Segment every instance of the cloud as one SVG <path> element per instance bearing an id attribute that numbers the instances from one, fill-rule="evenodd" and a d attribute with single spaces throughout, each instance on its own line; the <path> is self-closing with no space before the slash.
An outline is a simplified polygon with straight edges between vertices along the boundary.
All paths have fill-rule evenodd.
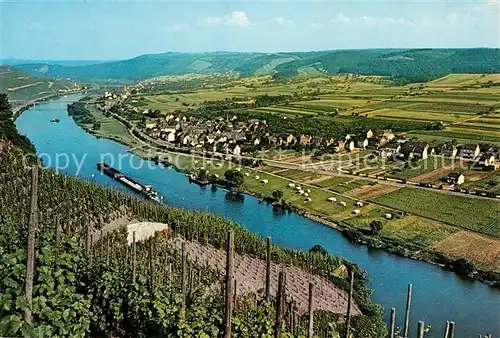
<path id="1" fill-rule="evenodd" d="M 381 17 L 364 16 L 356 17 L 349 17 L 340 12 L 331 20 L 331 23 L 341 23 L 345 24 L 350 23 L 360 24 L 381 25 L 403 25 L 412 26 L 415 24 L 413 21 L 403 18 Z"/>
<path id="2" fill-rule="evenodd" d="M 285 19 L 281 17 L 274 18 L 274 22 L 279 25 L 289 27 L 294 26 L 294 22 L 290 20 Z"/>
<path id="3" fill-rule="evenodd" d="M 237 11 L 236 12 L 232 12 L 230 17 L 226 19 L 227 24 L 242 27 L 244 27 L 249 25 L 249 20 L 244 11 Z"/>
<path id="4" fill-rule="evenodd" d="M 249 25 L 250 21 L 244 11 L 236 11 L 222 17 L 208 17 L 201 20 L 202 24 L 208 27 L 214 27 L 222 25 L 232 26 L 239 27 L 245 27 Z"/>
<path id="5" fill-rule="evenodd" d="M 312 28 L 318 29 L 323 28 L 323 24 L 315 22 L 312 22 L 311 25 Z"/>
<path id="6" fill-rule="evenodd" d="M 163 26 L 159 27 L 169 32 L 179 32 L 187 30 L 191 27 L 190 26 L 189 24 L 181 23 L 177 23 L 179 24 L 175 24 L 167 26 Z"/>
<path id="7" fill-rule="evenodd" d="M 496 10 L 496 13 L 499 14 L 500 12 L 500 0 L 487 0 L 480 3 L 480 4 L 473 7 L 473 10 L 477 11 L 488 12 L 492 12 Z"/>
<path id="8" fill-rule="evenodd" d="M 332 22 L 339 23 L 346 23 L 351 22 L 351 18 L 350 18 L 346 16 L 341 12 L 340 11 L 332 20 Z"/>

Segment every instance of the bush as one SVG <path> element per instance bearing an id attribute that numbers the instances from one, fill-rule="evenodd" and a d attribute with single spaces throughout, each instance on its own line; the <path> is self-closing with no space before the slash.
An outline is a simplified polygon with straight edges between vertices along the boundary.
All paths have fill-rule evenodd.
<path id="1" fill-rule="evenodd" d="M 370 223 L 370 228 L 373 234 L 378 234 L 383 228 L 383 224 L 382 222 L 378 220 L 375 220 Z"/>
<path id="2" fill-rule="evenodd" d="M 308 251 L 311 253 L 326 255 L 328 255 L 328 253 L 326 249 L 325 249 L 320 245 L 315 245 Z"/>

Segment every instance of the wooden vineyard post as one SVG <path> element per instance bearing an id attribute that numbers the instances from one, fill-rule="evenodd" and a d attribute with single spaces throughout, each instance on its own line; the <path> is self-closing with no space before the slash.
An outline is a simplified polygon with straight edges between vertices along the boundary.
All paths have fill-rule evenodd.
<path id="1" fill-rule="evenodd" d="M 103 231 L 101 228 L 100 232 L 100 236 L 99 255 L 101 261 L 104 253 L 104 238 Z"/>
<path id="2" fill-rule="evenodd" d="M 453 322 L 450 322 L 449 338 L 454 338 L 455 336 L 455 322 L 451 321 Z"/>
<path id="3" fill-rule="evenodd" d="M 350 272 L 350 283 L 348 299 L 347 314 L 346 321 L 346 325 L 345 338 L 348 338 L 350 333 L 351 310 L 352 306 L 352 302 L 354 283 L 354 270 L 350 268 L 349 274 Z"/>
<path id="4" fill-rule="evenodd" d="M 38 167 L 36 164 L 32 166 L 32 185 L 31 192 L 30 215 L 28 229 L 27 265 L 25 285 L 25 293 L 28 305 L 26 309 L 24 318 L 26 323 L 32 323 L 32 314 L 31 309 L 32 301 L 35 255 L 35 239 L 38 223 L 38 187 L 39 183 L 38 174 Z"/>
<path id="5" fill-rule="evenodd" d="M 136 233 L 137 232 L 133 231 L 132 238 L 132 273 L 133 281 L 135 284 L 136 276 L 136 264 L 137 266 L 136 258 Z"/>
<path id="6" fill-rule="evenodd" d="M 314 285 L 313 283 L 309 283 L 309 304 L 308 323 L 308 327 L 307 336 L 308 338 L 312 338 L 314 329 L 313 328 L 313 314 L 314 310 L 313 306 L 314 296 Z"/>
<path id="7" fill-rule="evenodd" d="M 290 300 L 287 304 L 288 313 L 287 320 L 288 321 L 287 325 L 289 329 L 289 331 L 292 335 L 292 337 L 294 333 L 293 320 L 293 300 Z"/>
<path id="8" fill-rule="evenodd" d="M 283 316 L 283 310 L 285 298 L 286 275 L 282 270 L 279 275 L 278 288 L 276 298 L 277 302 L 276 307 L 275 330 L 274 329 L 275 334 L 275 338 L 280 338 L 281 336 Z"/>
<path id="9" fill-rule="evenodd" d="M 409 323 L 410 317 L 411 298 L 412 296 L 412 284 L 408 284 L 407 302 L 406 304 L 405 319 L 403 333 L 403 338 L 408 338 Z"/>
<path id="10" fill-rule="evenodd" d="M 424 321 L 419 321 L 418 324 L 418 338 L 424 338 L 424 330 L 425 326 L 424 325 Z"/>
<path id="11" fill-rule="evenodd" d="M 233 296 L 233 309 L 237 308 L 236 307 L 237 291 L 237 281 L 238 280 L 234 279 Z"/>
<path id="12" fill-rule="evenodd" d="M 229 231 L 227 235 L 226 252 L 226 281 L 225 304 L 225 316 L 224 321 L 225 325 L 224 334 L 224 338 L 231 338 L 231 319 L 232 313 L 233 281 L 233 275 L 234 253 L 234 231 Z"/>
<path id="13" fill-rule="evenodd" d="M 55 234 L 55 244 L 56 248 L 59 248 L 60 244 L 60 230 L 61 232 L 60 225 L 60 219 L 59 215 L 56 215 Z"/>
<path id="14" fill-rule="evenodd" d="M 265 297 L 266 301 L 269 301 L 270 297 L 271 274 L 271 251 L 272 241 L 271 237 L 267 237 L 266 242 L 267 249 L 266 260 L 266 272 Z"/>
<path id="15" fill-rule="evenodd" d="M 187 270 L 186 261 L 187 260 L 186 255 L 186 246 L 185 242 L 182 242 L 181 253 L 181 260 L 182 258 L 181 265 L 181 285 L 182 301 L 182 305 L 181 306 L 182 308 L 181 313 L 182 311 L 182 316 L 184 316 L 186 305 L 186 274 Z"/>
<path id="16" fill-rule="evenodd" d="M 110 236 L 109 232 L 106 236 L 106 264 L 109 265 L 110 259 Z"/>
<path id="17" fill-rule="evenodd" d="M 445 329 L 444 338 L 448 338 L 449 336 L 450 322 L 448 321 L 446 321 Z"/>
<path id="18" fill-rule="evenodd" d="M 86 254 L 88 257 L 91 253 L 90 254 L 91 249 L 90 236 L 90 227 L 88 223 L 87 223 L 85 227 L 85 232 L 86 230 L 85 237 L 85 246 Z"/>
<path id="19" fill-rule="evenodd" d="M 94 259 L 93 242 L 93 234 L 90 234 L 90 238 L 89 251 L 89 256 L 90 264 L 92 265 L 94 263 Z"/>
<path id="20" fill-rule="evenodd" d="M 391 308 L 390 324 L 389 328 L 390 330 L 389 334 L 389 338 L 394 338 L 395 336 L 395 324 L 396 310 L 395 308 Z"/>
<path id="21" fill-rule="evenodd" d="M 155 288 L 155 274 L 156 270 L 153 257 L 154 252 L 153 243 L 153 237 L 150 237 L 149 242 L 149 262 L 150 278 L 150 282 L 151 294 L 154 298 Z"/>

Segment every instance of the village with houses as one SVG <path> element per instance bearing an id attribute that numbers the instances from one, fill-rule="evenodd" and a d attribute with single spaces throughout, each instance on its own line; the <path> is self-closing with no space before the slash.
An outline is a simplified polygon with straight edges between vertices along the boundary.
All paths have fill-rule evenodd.
<path id="1" fill-rule="evenodd" d="M 451 163 L 460 163 L 454 166 L 458 171 L 448 171 L 433 184 L 427 183 L 418 183 L 422 186 L 442 189 L 444 185 L 462 191 L 457 187 L 466 182 L 467 172 L 493 172 L 500 169 L 500 147 L 487 144 L 474 143 L 458 144 L 455 140 L 435 144 L 413 138 L 408 138 L 402 133 L 395 133 L 389 130 L 368 130 L 362 134 L 348 134 L 340 138 L 329 138 L 306 135 L 294 135 L 290 133 L 271 133 L 266 119 L 257 119 L 239 120 L 237 116 L 222 112 L 212 120 L 175 112 L 157 112 L 156 117 L 151 117 L 152 110 L 141 110 L 135 109 L 136 114 L 139 110 L 143 117 L 137 124 L 139 130 L 151 140 L 157 140 L 173 146 L 207 154 L 221 154 L 233 159 L 244 157 L 259 158 L 274 150 L 304 152 L 321 150 L 322 159 L 329 158 L 333 159 L 329 164 L 335 164 L 335 156 L 353 155 L 349 157 L 350 163 L 343 159 L 343 167 L 328 166 L 328 161 L 317 159 L 319 169 L 336 170 L 361 176 L 391 179 L 391 172 L 387 170 L 373 171 L 374 175 L 359 173 L 352 169 L 359 167 L 361 161 L 368 155 L 377 160 L 370 162 L 375 166 L 383 166 L 394 169 L 403 165 L 410 166 L 430 158 L 445 159 Z M 129 95 L 106 92 L 102 99 L 108 104 L 100 109 L 109 109 L 109 104 L 126 100 Z M 407 179 L 399 179 L 403 183 L 409 183 Z"/>

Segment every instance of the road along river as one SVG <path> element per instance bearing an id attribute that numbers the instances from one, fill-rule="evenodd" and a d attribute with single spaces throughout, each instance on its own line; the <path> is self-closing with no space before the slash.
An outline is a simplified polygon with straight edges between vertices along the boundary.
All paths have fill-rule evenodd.
<path id="1" fill-rule="evenodd" d="M 201 189 L 198 185 L 190 184 L 182 173 L 151 164 L 139 167 L 141 159 L 127 152 L 127 147 L 112 141 L 97 138 L 78 127 L 66 112 L 67 100 L 77 100 L 82 96 L 74 95 L 37 105 L 23 112 L 16 122 L 18 130 L 29 137 L 47 166 L 68 165 L 64 172 L 92 182 L 122 190 L 126 193 L 132 193 L 107 176 L 98 174 L 95 164 L 102 160 L 102 154 L 106 154 L 104 160 L 111 161 L 126 154 L 127 160 L 121 162 L 120 170 L 130 177 L 142 183 L 152 185 L 170 206 L 218 214 L 235 221 L 249 230 L 262 236 L 271 236 L 275 245 L 306 251 L 318 243 L 331 254 L 340 256 L 357 263 L 366 270 L 371 280 L 370 287 L 375 291 L 371 299 L 384 307 L 387 319 L 391 307 L 397 308 L 397 326 L 403 326 L 407 284 L 413 283 L 413 297 L 411 312 L 410 335 L 416 336 L 417 320 L 424 320 L 426 325 L 431 325 L 431 330 L 425 337 L 442 337 L 446 319 L 457 323 L 457 338 L 476 337 L 480 334 L 492 333 L 495 338 L 500 337 L 500 291 L 479 282 L 461 278 L 455 274 L 430 264 L 399 257 L 380 250 L 370 249 L 365 246 L 352 244 L 337 231 L 293 213 L 278 214 L 273 212 L 272 207 L 251 196 L 236 201 L 223 190 Z M 57 116 L 61 123 L 51 123 Z"/>

